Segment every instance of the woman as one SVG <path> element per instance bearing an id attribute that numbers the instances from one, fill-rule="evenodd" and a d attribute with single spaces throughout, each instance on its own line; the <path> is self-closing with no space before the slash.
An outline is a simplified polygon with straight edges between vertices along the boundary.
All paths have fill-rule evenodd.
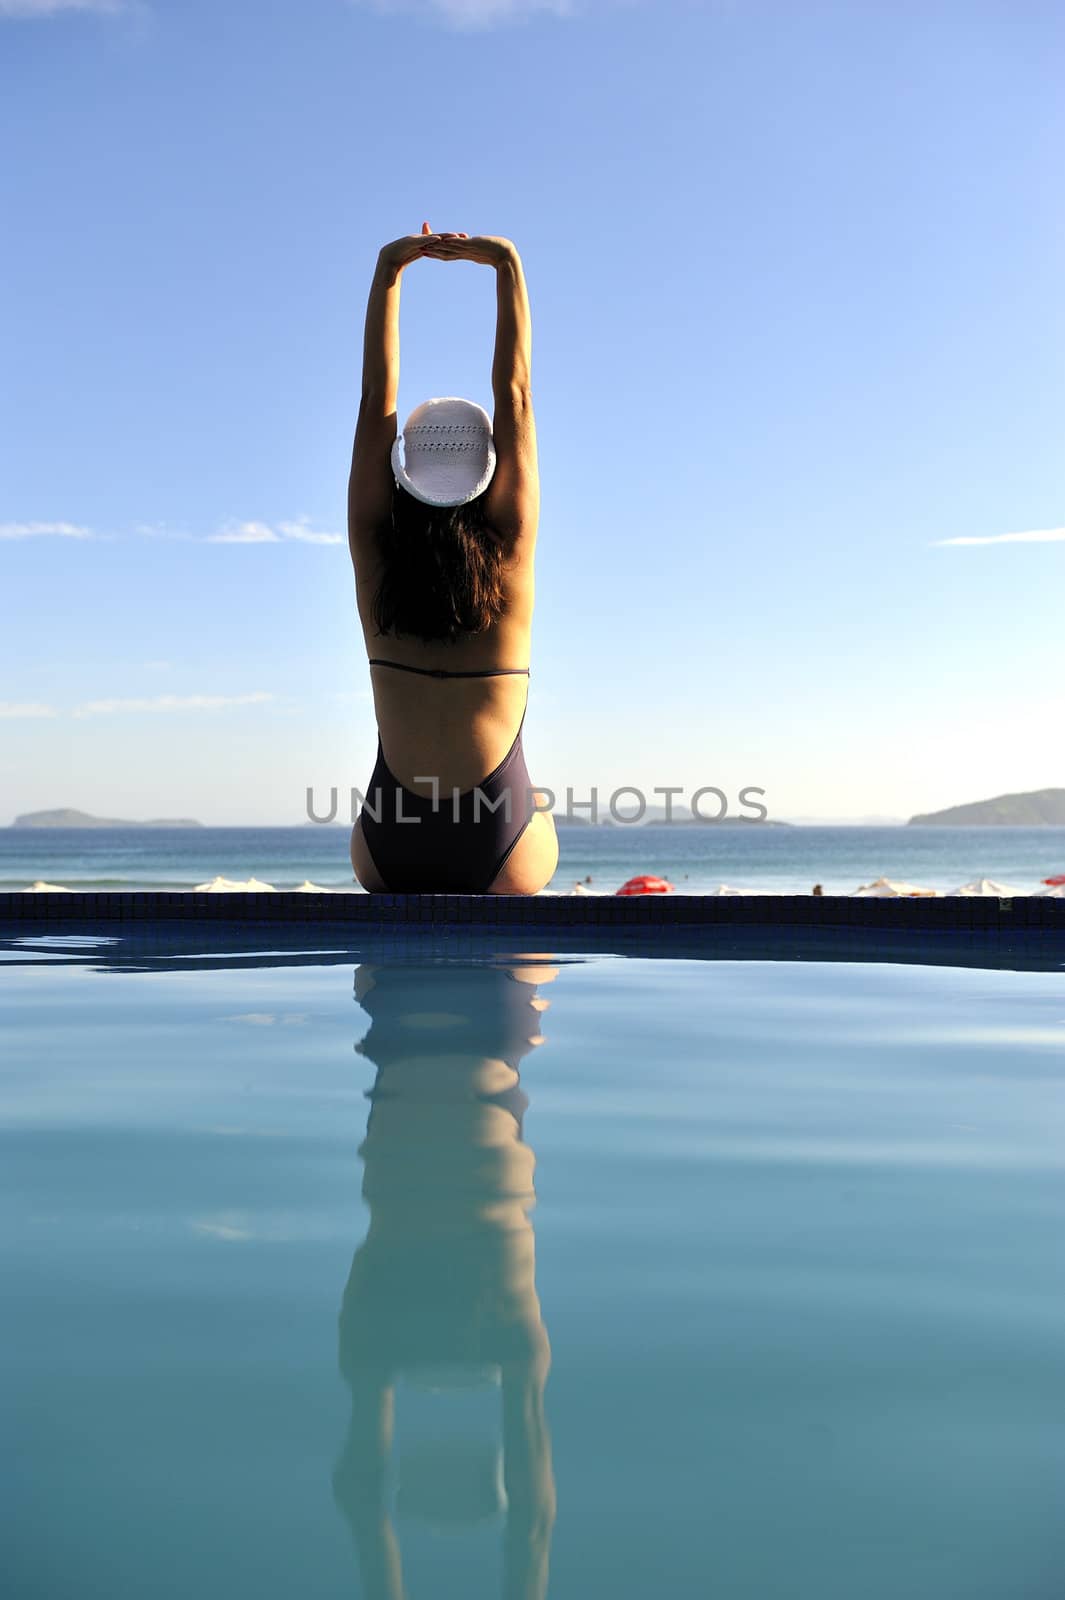
<path id="1" fill-rule="evenodd" d="M 350 840 L 354 875 L 368 891 L 532 894 L 554 874 L 559 851 L 553 822 L 529 780 L 520 741 L 527 699 L 539 489 L 535 430 L 530 388 L 531 320 L 521 261 L 512 243 L 500 238 L 432 233 L 426 222 L 421 233 L 398 240 L 381 250 L 367 306 L 362 393 L 349 486 L 349 539 L 379 729 L 378 759 Z M 417 408 L 397 438 L 400 281 L 405 268 L 420 258 L 488 264 L 497 274 L 497 324 L 492 376 L 494 418 L 467 400 L 432 400 Z"/>

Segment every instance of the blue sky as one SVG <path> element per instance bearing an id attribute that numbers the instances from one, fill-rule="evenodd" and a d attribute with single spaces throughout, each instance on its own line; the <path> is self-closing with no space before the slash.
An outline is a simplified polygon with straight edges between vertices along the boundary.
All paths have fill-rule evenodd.
<path id="1" fill-rule="evenodd" d="M 127 816 L 190 814 L 209 822 L 299 822 L 306 788 L 366 782 L 375 733 L 342 522 L 366 289 L 379 244 L 422 224 L 513 236 L 524 257 L 532 297 L 543 497 L 528 750 L 534 778 L 554 788 L 759 785 L 775 816 L 903 815 L 1009 790 L 1063 783 L 1065 272 L 1060 176 L 1065 155 L 1065 16 L 1056 4 L 581 3 L 360 4 L 342 0 L 155 0 L 104 5 L 0 0 L 0 137 L 17 156 L 0 179 L 7 244 L 0 259 L 0 818 L 56 804 Z M 461 393 L 490 404 L 492 275 L 468 264 L 420 262 L 404 281 L 402 410 L 431 394 Z"/>

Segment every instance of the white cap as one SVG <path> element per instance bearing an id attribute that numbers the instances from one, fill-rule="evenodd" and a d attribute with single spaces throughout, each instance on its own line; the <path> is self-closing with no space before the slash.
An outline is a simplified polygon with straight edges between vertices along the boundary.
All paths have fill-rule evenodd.
<path id="1" fill-rule="evenodd" d="M 457 506 L 471 501 L 485 491 L 495 470 L 496 458 L 490 417 L 479 404 L 459 397 L 432 398 L 414 409 L 392 447 L 391 460 L 396 482 L 416 499 L 434 506 Z"/>

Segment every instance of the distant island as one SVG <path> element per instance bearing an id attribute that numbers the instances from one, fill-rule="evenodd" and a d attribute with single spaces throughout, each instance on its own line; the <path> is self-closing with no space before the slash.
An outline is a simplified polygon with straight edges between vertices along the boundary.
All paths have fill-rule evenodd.
<path id="1" fill-rule="evenodd" d="M 184 818 L 170 819 L 152 819 L 145 821 L 97 817 L 69 807 L 23 814 L 15 817 L 12 828 L 45 829 L 139 828 L 198 828 L 204 826 L 196 820 Z"/>
<path id="2" fill-rule="evenodd" d="M 1065 788 L 1049 788 L 1025 793 L 1001 795 L 987 800 L 959 805 L 936 812 L 916 815 L 910 818 L 907 825 L 932 825 L 1065 826 Z"/>

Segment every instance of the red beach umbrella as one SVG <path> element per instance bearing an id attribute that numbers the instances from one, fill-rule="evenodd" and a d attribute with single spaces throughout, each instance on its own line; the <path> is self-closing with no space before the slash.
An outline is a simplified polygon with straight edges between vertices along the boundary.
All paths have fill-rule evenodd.
<path id="1" fill-rule="evenodd" d="M 1065 885 L 1065 874 L 1061 874 L 1045 878 L 1042 882 L 1048 886 L 1053 887 Z"/>
<path id="2" fill-rule="evenodd" d="M 650 894 L 661 894 L 675 892 L 674 886 L 665 879 L 651 875 L 638 875 L 631 878 L 616 891 L 616 895 L 623 896 Z"/>

